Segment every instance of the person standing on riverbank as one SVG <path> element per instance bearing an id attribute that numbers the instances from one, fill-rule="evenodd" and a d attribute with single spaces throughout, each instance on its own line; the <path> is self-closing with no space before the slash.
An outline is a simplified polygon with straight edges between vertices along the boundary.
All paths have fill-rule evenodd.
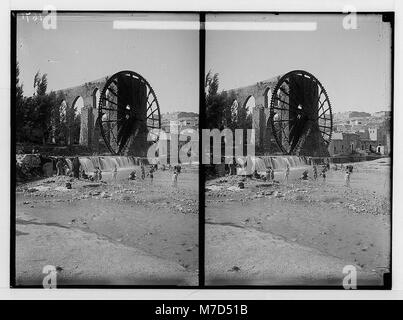
<path id="1" fill-rule="evenodd" d="M 64 170 L 63 169 L 63 162 L 61 158 L 58 158 L 57 163 L 56 161 L 57 176 L 62 175 L 63 175 L 64 171 L 63 173 Z"/>
<path id="2" fill-rule="evenodd" d="M 345 177 L 345 185 L 346 187 L 350 187 L 350 180 L 351 172 L 348 170 L 346 170 Z"/>
<path id="3" fill-rule="evenodd" d="M 314 163 L 313 168 L 313 176 L 314 180 L 317 180 L 317 174 L 318 176 L 317 167 Z"/>
<path id="4" fill-rule="evenodd" d="M 321 174 L 322 178 L 323 178 L 323 182 L 327 181 L 326 180 L 326 175 L 327 167 L 325 166 L 323 166 Z"/>
<path id="5" fill-rule="evenodd" d="M 283 184 L 285 182 L 288 184 L 289 175 L 290 171 L 290 167 L 288 163 L 287 162 L 284 176 Z"/>
<path id="6" fill-rule="evenodd" d="M 113 180 L 116 182 L 117 178 L 117 171 L 118 173 L 117 165 L 115 165 L 112 173 Z"/>
<path id="7" fill-rule="evenodd" d="M 145 168 L 143 164 L 141 164 L 141 179 L 144 180 L 145 178 Z"/>
<path id="8" fill-rule="evenodd" d="M 149 169 L 149 174 L 148 174 L 150 177 L 151 184 L 153 183 L 154 171 L 155 171 L 154 166 L 151 166 L 150 171 Z"/>
<path id="9" fill-rule="evenodd" d="M 178 179 L 178 175 L 179 173 L 177 169 L 177 165 L 176 167 L 175 165 L 172 178 L 173 186 L 176 187 L 177 187 Z"/>
<path id="10" fill-rule="evenodd" d="M 80 168 L 80 164 L 79 159 L 78 157 L 75 157 L 72 162 L 72 165 L 73 177 L 79 179 Z"/>

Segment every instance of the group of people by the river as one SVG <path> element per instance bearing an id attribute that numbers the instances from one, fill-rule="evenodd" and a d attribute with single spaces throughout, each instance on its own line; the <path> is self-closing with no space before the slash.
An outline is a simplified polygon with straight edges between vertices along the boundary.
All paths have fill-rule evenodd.
<path id="1" fill-rule="evenodd" d="M 102 182 L 103 178 L 102 171 L 100 167 L 95 167 L 93 172 L 86 172 L 80 163 L 79 159 L 78 157 L 72 158 L 70 167 L 67 163 L 66 159 L 59 157 L 56 162 L 56 176 L 66 175 L 75 178 L 87 180 L 95 182 Z M 178 164 L 173 166 L 161 164 L 160 167 L 156 164 L 151 164 L 147 167 L 144 163 L 140 163 L 140 172 L 139 176 L 135 168 L 130 172 L 127 179 L 132 181 L 137 180 L 138 176 L 143 180 L 150 179 L 150 183 L 152 184 L 154 179 L 154 175 L 157 170 L 161 170 L 163 171 L 172 169 L 172 185 L 177 188 L 178 184 L 178 177 L 181 171 L 181 166 Z M 117 165 L 115 164 L 112 169 L 112 181 L 116 182 L 118 174 L 119 169 Z"/>
<path id="2" fill-rule="evenodd" d="M 326 182 L 327 172 L 331 169 L 329 161 L 324 163 L 320 165 L 314 164 L 312 166 L 313 180 L 317 181 L 318 177 L 318 172 L 321 177 L 323 182 Z M 342 164 L 339 166 L 336 164 L 333 165 L 333 170 L 336 171 L 340 170 L 345 172 L 344 178 L 346 187 L 350 187 L 351 175 L 353 171 L 353 165 L 349 164 L 345 166 Z M 308 170 L 304 170 L 301 177 L 299 178 L 302 180 L 308 180 L 309 178 L 309 174 Z"/>
<path id="3" fill-rule="evenodd" d="M 318 180 L 318 176 L 321 177 L 323 182 L 326 182 L 327 172 L 330 171 L 331 167 L 329 162 L 325 162 L 321 164 L 312 164 L 312 176 L 314 181 Z M 344 178 L 346 187 L 350 187 L 351 177 L 353 170 L 353 165 L 349 164 L 344 166 L 343 164 L 338 165 L 334 164 L 332 169 L 336 171 L 340 170 L 344 170 L 345 174 Z M 265 181 L 274 181 L 274 170 L 272 167 L 268 167 L 264 174 L 259 174 L 256 169 L 251 176 L 256 179 L 261 179 Z M 283 171 L 282 183 L 288 184 L 289 180 L 290 172 L 290 165 L 287 163 Z M 304 180 L 302 181 L 310 180 L 309 175 L 309 169 L 305 169 L 299 178 L 299 180 Z"/>
<path id="4" fill-rule="evenodd" d="M 154 174 L 158 169 L 158 165 L 156 164 L 151 164 L 149 168 L 147 174 L 146 172 L 146 168 L 144 164 L 140 164 L 140 176 L 141 180 L 145 180 L 148 176 L 152 185 L 154 178 Z M 172 185 L 177 188 L 178 180 L 178 176 L 181 171 L 181 167 L 178 163 L 177 165 L 173 166 L 172 181 Z M 128 179 L 131 180 L 137 180 L 137 174 L 136 170 L 132 170 L 129 175 Z M 162 164 L 160 170 L 162 170 L 163 171 L 172 169 L 171 165 L 166 165 Z"/>
<path id="5" fill-rule="evenodd" d="M 150 166 L 147 173 L 146 172 L 146 168 L 144 164 L 142 163 L 141 162 L 140 169 L 140 174 L 141 180 L 145 180 L 147 176 L 148 177 L 150 178 L 150 182 L 153 183 L 154 173 L 155 172 L 158 170 L 158 166 L 155 164 L 150 165 Z M 136 170 L 132 170 L 129 174 L 128 180 L 137 180 L 137 172 Z M 116 170 L 118 169 L 116 168 L 115 168 Z"/>
<path id="6" fill-rule="evenodd" d="M 317 181 L 318 177 L 318 172 L 323 182 L 326 182 L 327 172 L 331 169 L 329 161 L 324 163 L 319 165 L 315 164 L 312 165 L 313 180 Z M 346 187 L 350 187 L 351 175 L 353 171 L 353 165 L 349 164 L 345 166 L 342 164 L 339 166 L 336 164 L 333 165 L 333 170 L 336 171 L 340 170 L 345 172 L 344 181 L 345 179 L 345 185 Z M 308 170 L 304 170 L 300 178 L 302 180 L 308 180 L 309 178 L 309 172 Z"/>

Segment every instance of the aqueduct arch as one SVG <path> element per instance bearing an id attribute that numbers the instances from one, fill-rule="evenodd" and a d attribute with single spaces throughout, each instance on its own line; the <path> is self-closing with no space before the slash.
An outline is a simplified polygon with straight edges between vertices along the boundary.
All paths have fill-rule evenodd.
<path id="1" fill-rule="evenodd" d="M 95 125 L 97 117 L 97 109 L 94 105 L 94 94 L 104 86 L 108 78 L 107 76 L 99 79 L 85 83 L 84 84 L 68 88 L 57 90 L 56 94 L 60 103 L 65 102 L 66 114 L 66 119 L 65 119 L 67 127 L 72 126 L 72 116 L 70 110 L 72 110 L 78 97 L 81 97 L 83 101 L 83 106 L 80 111 L 80 135 L 79 144 L 86 147 L 93 152 L 99 152 L 99 132 L 96 134 Z M 74 139 L 72 130 L 68 130 L 67 144 L 73 144 Z"/>

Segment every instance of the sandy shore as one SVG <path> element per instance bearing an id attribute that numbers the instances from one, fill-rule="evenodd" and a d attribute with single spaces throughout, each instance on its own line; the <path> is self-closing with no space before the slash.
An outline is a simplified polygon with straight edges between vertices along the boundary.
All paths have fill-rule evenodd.
<path id="1" fill-rule="evenodd" d="M 198 281 L 198 172 L 196 167 L 186 167 L 180 175 L 178 188 L 172 187 L 171 180 L 172 173 L 168 171 L 156 171 L 152 185 L 150 179 L 133 181 L 127 181 L 129 170 L 119 170 L 117 182 L 112 181 L 110 173 L 104 173 L 103 178 L 107 183 L 72 180 L 72 189 L 66 189 L 65 184 L 71 179 L 67 177 L 53 177 L 17 186 L 16 202 L 16 285 L 42 285 L 42 270 L 45 265 L 52 265 L 58 267 L 58 285 L 149 285 L 197 285 Z"/>
<path id="2" fill-rule="evenodd" d="M 291 170 L 289 183 L 274 184 L 252 179 L 245 179 L 245 189 L 237 189 L 239 177 L 233 176 L 212 180 L 207 183 L 206 208 L 206 283 L 212 285 L 236 285 L 249 284 L 272 285 L 342 285 L 344 265 L 352 265 L 357 268 L 358 286 L 381 285 L 384 272 L 389 272 L 390 258 L 390 159 L 381 159 L 376 161 L 355 163 L 350 188 L 344 185 L 344 171 L 329 171 L 325 182 L 321 179 L 304 181 L 298 179 L 303 169 Z M 276 172 L 275 179 L 282 181 L 283 172 Z M 312 168 L 308 171 L 312 178 Z"/>

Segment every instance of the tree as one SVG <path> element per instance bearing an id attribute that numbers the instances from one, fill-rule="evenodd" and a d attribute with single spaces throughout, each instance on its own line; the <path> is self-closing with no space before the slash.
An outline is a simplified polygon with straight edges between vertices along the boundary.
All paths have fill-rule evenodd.
<path id="1" fill-rule="evenodd" d="M 16 122 L 17 141 L 22 142 L 41 143 L 56 142 L 57 137 L 61 140 L 65 139 L 65 123 L 61 123 L 60 118 L 60 103 L 63 97 L 59 96 L 57 97 L 55 92 L 47 93 L 47 84 L 48 86 L 47 74 L 41 75 L 39 71 L 34 75 L 34 93 L 32 97 L 23 97 L 23 88 L 19 81 L 19 65 L 17 62 L 16 71 Z"/>
<path id="2" fill-rule="evenodd" d="M 218 73 L 216 73 L 212 76 L 211 70 L 210 69 L 206 76 L 205 85 L 206 92 L 208 96 L 213 96 L 217 94 L 218 93 L 219 83 Z"/>
<path id="3" fill-rule="evenodd" d="M 206 116 L 207 127 L 210 129 L 217 128 L 221 130 L 225 128 L 233 129 L 248 129 L 252 127 L 252 120 L 251 115 L 247 111 L 246 106 L 237 106 L 235 111 L 233 107 L 236 97 L 234 93 L 229 93 L 225 91 L 218 92 L 219 86 L 219 76 L 216 72 L 213 76 L 211 70 L 206 74 L 205 83 Z"/>
<path id="4" fill-rule="evenodd" d="M 16 98 L 15 102 L 16 114 L 16 135 L 17 141 L 20 141 L 24 136 L 24 131 L 23 129 L 25 120 L 24 105 L 23 85 L 21 84 L 20 83 L 19 77 L 20 73 L 19 64 L 17 61 L 16 68 L 16 80 L 15 84 L 16 86 Z"/>
<path id="5" fill-rule="evenodd" d="M 226 104 L 226 94 L 218 93 L 219 83 L 218 73 L 212 75 L 211 70 L 207 74 L 205 80 L 205 90 L 206 112 L 206 119 L 207 127 L 211 129 L 214 128 L 223 128 L 225 123 L 224 119 Z"/>
<path id="6" fill-rule="evenodd" d="M 35 74 L 34 79 L 34 87 L 36 95 L 41 96 L 45 95 L 46 93 L 48 81 L 47 80 L 47 74 L 44 74 L 41 76 L 39 71 Z"/>
<path id="7" fill-rule="evenodd" d="M 17 124 L 17 132 L 20 132 L 19 141 L 24 142 L 33 142 L 37 143 L 40 142 L 44 144 L 49 141 L 54 131 L 52 126 L 53 122 L 52 118 L 56 104 L 56 95 L 54 92 L 46 93 L 47 87 L 47 74 L 41 75 L 39 71 L 34 75 L 34 87 L 35 91 L 33 97 L 24 98 L 19 108 L 18 116 L 20 120 Z M 19 99 L 17 91 L 17 100 Z M 18 84 L 19 79 L 17 79 Z"/>
<path id="8" fill-rule="evenodd" d="M 235 94 L 233 92 L 229 92 L 224 91 L 218 92 L 219 86 L 219 76 L 216 72 L 213 76 L 211 70 L 207 74 L 205 80 L 206 117 L 207 128 L 212 129 L 216 128 L 222 130 L 225 128 L 231 129 L 233 132 L 237 129 L 252 129 L 252 116 L 247 111 L 246 104 L 242 105 L 235 104 L 236 98 Z M 244 130 L 243 134 L 244 154 L 246 151 L 246 145 L 248 144 L 247 131 Z M 224 148 L 224 144 L 222 142 L 222 148 Z M 222 150 L 223 155 L 224 150 Z"/>

